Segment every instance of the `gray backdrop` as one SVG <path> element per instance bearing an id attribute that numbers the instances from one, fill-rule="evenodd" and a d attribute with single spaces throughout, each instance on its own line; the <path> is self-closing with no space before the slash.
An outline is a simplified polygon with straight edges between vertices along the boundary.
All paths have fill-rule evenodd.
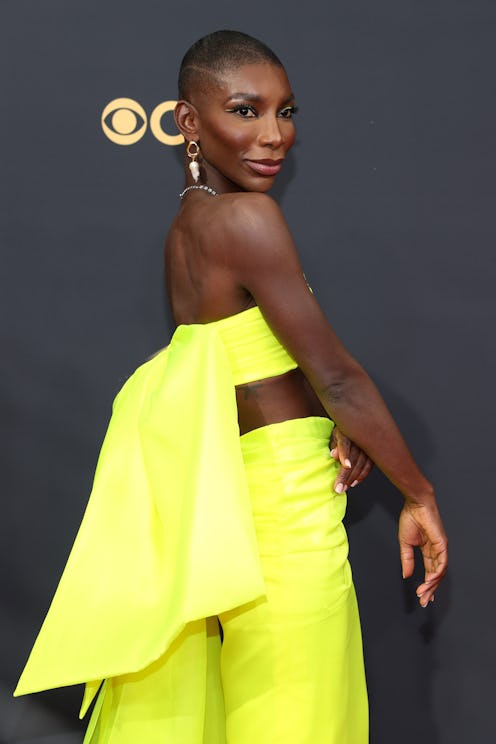
<path id="1" fill-rule="evenodd" d="M 176 98 L 176 69 L 186 48 L 201 35 L 222 27 L 238 28 L 266 40 L 286 64 L 300 107 L 297 144 L 276 192 L 296 237 L 306 274 L 333 326 L 376 380 L 427 475 L 435 482 L 451 543 L 451 572 L 433 606 L 425 612 L 414 601 L 414 581 L 402 583 L 396 543 L 396 521 L 401 499 L 378 472 L 352 494 L 348 518 L 353 568 L 360 600 L 371 705 L 372 744 L 476 744 L 492 741 L 495 655 L 492 573 L 495 506 L 493 500 L 494 332 L 495 32 L 495 0 L 311 0 L 293 4 L 251 0 L 243 5 L 219 0 L 183 5 L 147 0 L 1 0 L 2 143 L 1 378 L 2 464 L 0 742 L 78 744 L 83 734 L 76 717 L 81 689 L 75 688 L 12 700 L 11 693 L 57 583 L 83 511 L 114 394 L 135 366 L 169 339 L 171 326 L 162 283 L 162 246 L 183 183 L 179 148 L 160 143 L 149 128 L 134 145 L 115 145 L 102 131 L 100 116 L 107 103 L 122 96 L 138 101 L 149 117 L 159 103 Z M 174 134 L 170 114 L 164 115 L 161 129 Z"/>

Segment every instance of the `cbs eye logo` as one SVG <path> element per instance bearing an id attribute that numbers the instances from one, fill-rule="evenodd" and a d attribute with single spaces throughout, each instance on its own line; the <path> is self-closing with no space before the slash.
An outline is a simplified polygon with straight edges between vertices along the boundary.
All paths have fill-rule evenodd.
<path id="1" fill-rule="evenodd" d="M 143 108 L 137 101 L 127 98 L 117 98 L 108 103 L 103 110 L 101 117 L 101 126 L 106 136 L 113 142 L 119 145 L 131 145 L 139 141 L 144 135 L 148 125 L 147 114 Z M 162 119 L 165 114 L 174 110 L 177 101 L 169 100 L 158 104 L 152 112 L 149 122 L 150 128 L 156 139 L 165 145 L 174 146 L 182 144 L 185 140 L 181 134 L 170 134 L 165 131 L 162 125 Z"/>

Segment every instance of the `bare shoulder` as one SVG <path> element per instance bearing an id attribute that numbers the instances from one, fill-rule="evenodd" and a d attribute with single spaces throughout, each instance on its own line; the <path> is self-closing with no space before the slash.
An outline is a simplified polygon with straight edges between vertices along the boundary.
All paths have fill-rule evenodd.
<path id="1" fill-rule="evenodd" d="M 242 262 L 247 259 L 259 257 L 264 262 L 281 255 L 295 250 L 291 236 L 284 216 L 280 208 L 273 198 L 266 194 L 250 192 L 223 194 L 218 200 L 216 207 L 216 225 L 229 246 L 231 260 Z"/>
<path id="2" fill-rule="evenodd" d="M 267 194 L 252 192 L 242 192 L 222 195 L 219 201 L 219 212 L 226 212 L 228 216 L 228 224 L 231 229 L 238 230 L 248 225 L 255 229 L 265 229 L 269 227 L 286 226 L 286 221 L 280 208 L 274 199 Z"/>

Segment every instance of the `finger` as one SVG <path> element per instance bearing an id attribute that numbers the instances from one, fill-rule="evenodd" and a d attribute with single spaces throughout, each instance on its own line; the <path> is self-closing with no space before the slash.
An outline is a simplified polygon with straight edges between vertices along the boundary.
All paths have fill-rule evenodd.
<path id="1" fill-rule="evenodd" d="M 417 589 L 417 595 L 420 596 L 427 594 L 432 595 L 440 584 L 446 573 L 447 567 L 447 560 L 441 557 L 436 571 L 426 571 L 425 575 L 424 582 L 419 585 Z"/>
<path id="2" fill-rule="evenodd" d="M 425 608 L 432 602 L 434 601 L 434 598 L 440 583 L 440 579 L 439 581 L 428 582 L 428 583 L 425 582 L 417 588 L 416 593 L 419 600 L 420 605 Z"/>
<path id="3" fill-rule="evenodd" d="M 427 591 L 420 595 L 417 593 L 418 599 L 419 597 L 419 602 L 420 606 L 424 608 L 428 607 L 431 602 L 434 601 L 434 593 L 435 589 L 432 589 Z"/>
<path id="4" fill-rule="evenodd" d="M 364 452 L 353 444 L 350 450 L 350 459 L 352 464 L 351 468 L 347 470 L 347 483 L 350 487 L 353 483 L 357 484 L 359 482 L 359 478 L 365 464 L 367 457 Z"/>
<path id="5" fill-rule="evenodd" d="M 437 547 L 427 543 L 422 549 L 424 559 L 425 573 L 424 582 L 417 587 L 417 593 L 421 606 L 426 607 L 433 599 L 435 593 L 446 573 L 448 560 L 447 545 Z"/>
<path id="6" fill-rule="evenodd" d="M 347 470 L 341 467 L 335 480 L 334 485 L 334 491 L 339 494 L 344 493 L 348 489 L 347 476 Z"/>
<path id="7" fill-rule="evenodd" d="M 352 454 L 352 470 L 349 477 L 349 483 L 352 488 L 362 482 L 368 475 L 372 467 L 372 462 L 368 456 L 361 450 L 358 450 L 359 453 L 355 461 Z"/>
<path id="8" fill-rule="evenodd" d="M 352 465 L 351 468 L 345 468 L 341 467 L 336 484 L 337 486 L 340 482 L 343 486 L 343 490 L 347 490 L 353 483 L 357 484 L 359 482 L 357 478 L 362 471 L 367 457 L 353 442 L 350 442 L 349 455 L 349 459 Z M 343 491 L 337 490 L 338 494 Z"/>
<path id="9" fill-rule="evenodd" d="M 407 578 L 413 575 L 414 567 L 414 551 L 413 546 L 403 542 L 400 542 L 400 559 L 402 568 L 402 572 L 403 578 Z"/>
<path id="10" fill-rule="evenodd" d="M 336 460 L 337 454 L 337 427 L 334 427 L 331 433 L 330 441 L 329 444 L 329 448 L 331 452 L 331 454 Z"/>
<path id="11" fill-rule="evenodd" d="M 357 483 L 361 483 L 367 478 L 371 471 L 373 467 L 374 463 L 369 457 L 365 455 L 364 463 L 361 471 L 356 479 Z"/>
<path id="12" fill-rule="evenodd" d="M 351 466 L 350 455 L 350 451 L 351 443 L 349 439 L 338 430 L 337 433 L 337 441 L 338 457 L 342 467 L 349 469 Z"/>

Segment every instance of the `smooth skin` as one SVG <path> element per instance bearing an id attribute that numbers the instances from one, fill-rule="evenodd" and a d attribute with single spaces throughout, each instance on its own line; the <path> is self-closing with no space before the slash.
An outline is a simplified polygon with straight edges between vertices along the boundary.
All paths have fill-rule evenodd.
<path id="1" fill-rule="evenodd" d="M 352 478 L 342 480 L 345 486 L 366 477 L 372 460 L 405 497 L 399 521 L 400 558 L 404 578 L 413 575 L 415 546 L 421 548 L 426 576 L 416 590 L 421 606 L 426 607 L 433 597 L 447 569 L 447 540 L 431 484 L 421 473 L 375 385 L 357 361 L 348 353 L 328 322 L 314 295 L 308 289 L 294 243 L 280 208 L 266 192 L 272 187 L 276 173 L 295 140 L 294 99 L 284 68 L 268 63 L 249 64 L 211 79 L 211 84 L 189 94 L 189 100 L 179 100 L 175 112 L 176 124 L 187 141 L 198 141 L 201 149 L 201 182 L 218 191 L 217 197 L 196 189 L 186 194 L 168 235 L 165 250 L 167 287 L 176 323 L 204 323 L 230 316 L 257 304 L 275 335 L 299 365 L 298 370 L 237 388 L 238 412 L 241 432 L 279 421 L 325 413 L 335 421 L 338 430 L 331 447 Z M 186 167 L 186 185 L 194 184 Z"/>

